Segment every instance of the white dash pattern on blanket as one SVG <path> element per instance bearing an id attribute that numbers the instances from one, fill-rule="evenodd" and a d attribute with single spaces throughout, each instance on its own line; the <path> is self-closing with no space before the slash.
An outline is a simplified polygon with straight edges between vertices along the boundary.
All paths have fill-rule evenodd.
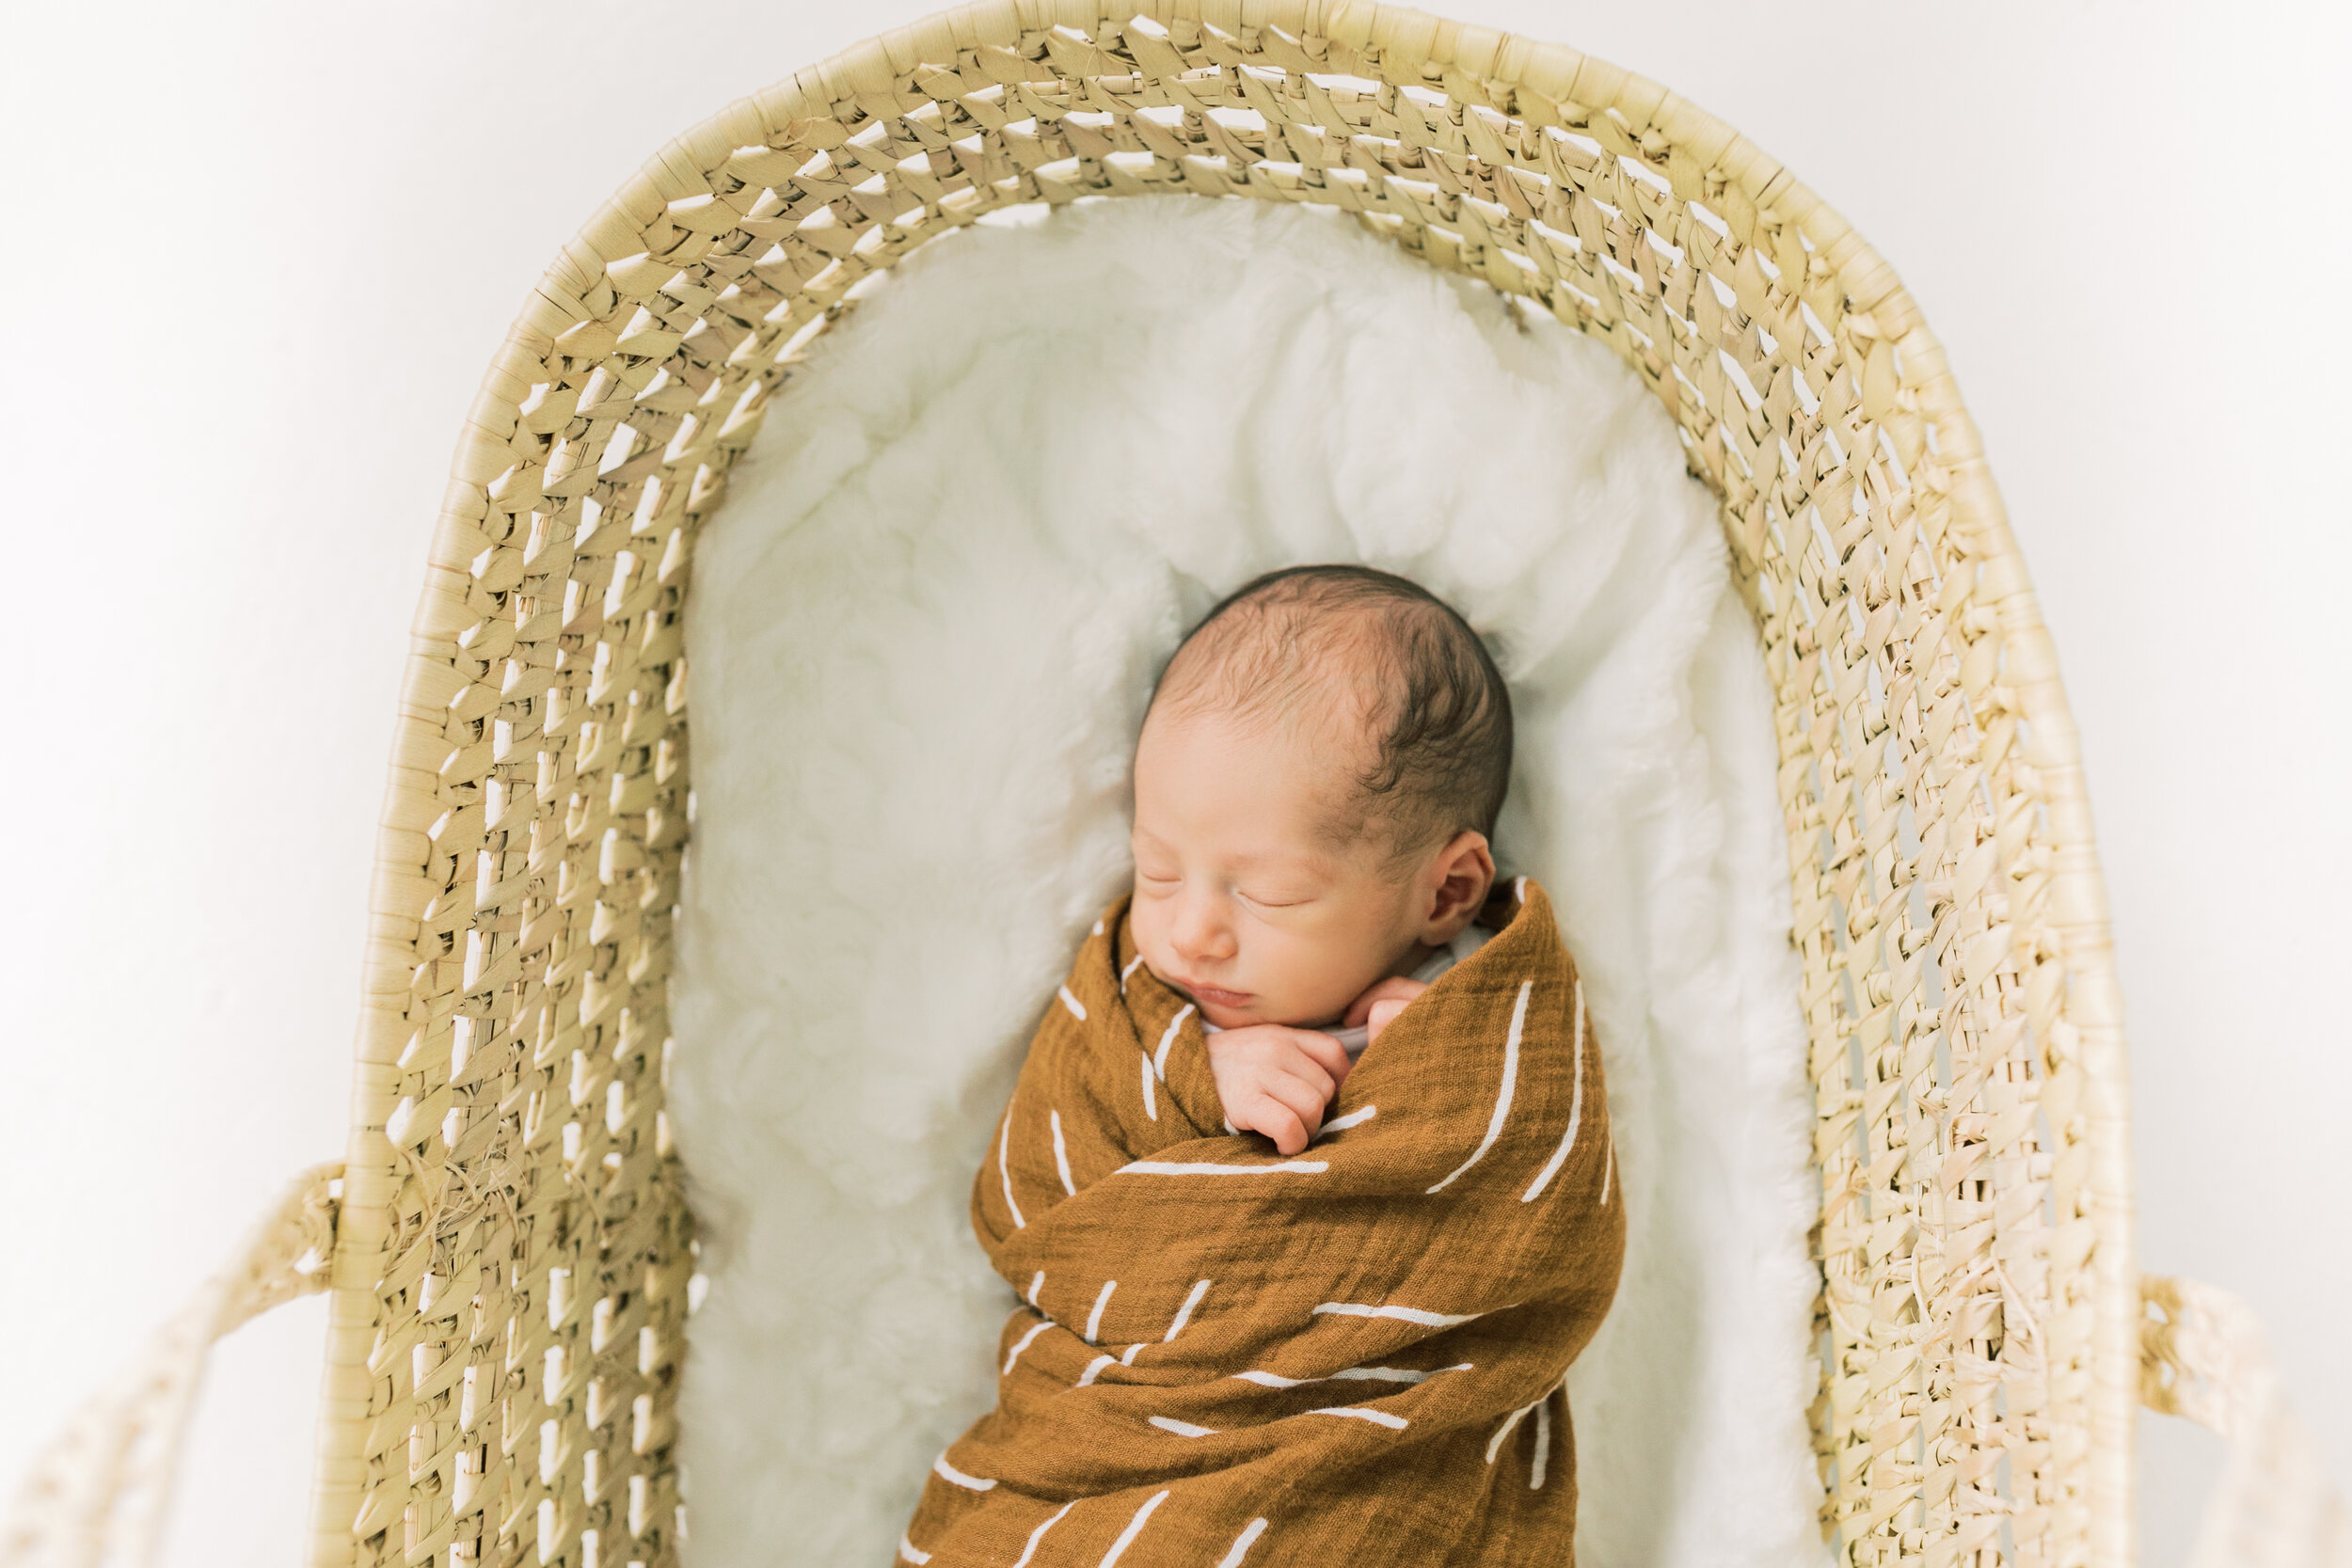
<path id="1" fill-rule="evenodd" d="M 1317 1141 L 1329 1134 L 1361 1125 L 1373 1119 L 1377 1115 L 1376 1105 L 1366 1105 L 1359 1110 L 1334 1118 L 1323 1124 L 1311 1141 Z"/>
<path id="2" fill-rule="evenodd" d="M 1524 1406 L 1514 1410 L 1507 1415 L 1490 1440 L 1486 1456 L 1486 1463 L 1490 1465 L 1494 1463 L 1503 1443 L 1533 1406 Z"/>
<path id="3" fill-rule="evenodd" d="M 1248 1175 L 1279 1173 L 1320 1174 L 1328 1170 L 1327 1163 L 1316 1161 L 1291 1161 L 1248 1165 L 1228 1164 L 1218 1163 L 1138 1161 L 1120 1167 L 1117 1174 L 1176 1175 Z"/>
<path id="4" fill-rule="evenodd" d="M 1216 1434 L 1216 1430 L 1166 1417 L 1154 1416 L 1148 1418 L 1148 1424 L 1182 1437 L 1194 1438 Z"/>
<path id="5" fill-rule="evenodd" d="M 1360 1406 L 1342 1405 L 1343 1406 L 1319 1407 L 1306 1413 L 1357 1418 L 1395 1430 L 1405 1430 L 1409 1424 L 1406 1418 L 1386 1412 Z"/>
<path id="6" fill-rule="evenodd" d="M 1009 1374 L 1021 1355 L 1035 1339 L 1055 1324 L 1048 1318 L 1034 1325 L 1011 1347 L 1003 1368 L 1003 1372 Z"/>
<path id="7" fill-rule="evenodd" d="M 1522 1196 L 1521 1202 L 1532 1201 L 1545 1190 L 1562 1166 L 1573 1148 L 1581 1121 L 1582 1092 L 1582 1059 L 1587 1022 L 1580 978 L 1573 991 L 1573 1010 L 1572 1095 L 1569 1119 L 1561 1143 Z"/>
<path id="8" fill-rule="evenodd" d="M 1156 1106 L 1155 1075 L 1153 1065 L 1149 1055 L 1139 1053 L 1142 1094 L 1148 1117 L 1155 1122 L 1158 1118 Z"/>
<path id="9" fill-rule="evenodd" d="M 1068 1196 L 1076 1196 L 1060 1117 L 1057 1110 L 1048 1112 L 1054 1153 L 1059 1179 Z"/>
<path id="10" fill-rule="evenodd" d="M 1162 1342 L 1173 1341 L 1189 1321 L 1192 1314 L 1210 1288 L 1212 1282 L 1205 1278 L 1195 1283 L 1177 1312 Z"/>
<path id="11" fill-rule="evenodd" d="M 1239 1380 L 1249 1382 L 1264 1387 L 1282 1389 L 1299 1386 L 1318 1379 L 1295 1379 L 1261 1370 L 1249 1370 L 1232 1375 Z"/>
<path id="12" fill-rule="evenodd" d="M 1249 1548 L 1267 1528 L 1268 1521 L 1261 1516 L 1252 1520 L 1240 1533 L 1224 1558 L 1220 1560 L 1217 1568 L 1238 1568 Z"/>
<path id="13" fill-rule="evenodd" d="M 1083 1371 L 1074 1386 L 1083 1387 L 1091 1386 L 1104 1370 L 1118 1363 L 1117 1358 L 1108 1354 L 1100 1354 L 1093 1358 Z"/>
<path id="14" fill-rule="evenodd" d="M 1068 1503 L 1040 1525 L 1030 1534 L 1025 1548 L 1013 1568 L 1028 1568 L 1041 1540 L 1050 1528 L 1071 1511 L 1074 1501 Z"/>
<path id="15" fill-rule="evenodd" d="M 1172 1043 L 1177 1037 L 1184 1021 L 1196 1010 L 1194 1005 L 1188 1003 L 1173 1017 L 1161 1037 L 1152 1059 L 1153 1071 L 1164 1082 L 1166 1077 L 1166 1061 Z"/>
<path id="16" fill-rule="evenodd" d="M 1284 1389 L 1319 1382 L 1339 1381 L 1369 1381 L 1418 1385 L 1438 1372 L 1471 1370 L 1471 1364 L 1465 1363 L 1430 1371 L 1387 1367 L 1363 1367 L 1344 1369 L 1326 1377 L 1292 1378 L 1262 1370 L 1253 1370 L 1232 1374 L 1235 1378 L 1270 1388 Z"/>
<path id="17" fill-rule="evenodd" d="M 1521 983 L 1507 1033 L 1501 1090 L 1485 1136 L 1461 1165 L 1427 1190 L 1431 1195 L 1440 1192 L 1479 1163 L 1494 1146 L 1507 1118 L 1514 1093 L 1520 1041 L 1533 983 L 1532 979 Z"/>
<path id="18" fill-rule="evenodd" d="M 1551 1395 L 1562 1385 L 1555 1383 L 1537 1400 L 1510 1412 L 1491 1438 L 1486 1453 L 1486 1461 L 1489 1465 L 1494 1463 L 1503 1444 L 1522 1419 L 1532 1412 L 1539 1412 L 1537 1429 L 1537 1450 L 1539 1455 L 1547 1454 L 1549 1444 L 1549 1417 L 1545 1407 Z"/>
<path id="19" fill-rule="evenodd" d="M 1164 1489 L 1145 1502 L 1102 1559 L 1099 1568 L 1113 1568 L 1120 1557 L 1141 1531 L 1152 1513 L 1171 1494 Z"/>
<path id="20" fill-rule="evenodd" d="M 1119 1284 L 1115 1278 L 1105 1281 L 1092 1307 L 1088 1319 L 1084 1338 L 1090 1343 L 1098 1342 L 1101 1321 L 1105 1308 Z"/>
<path id="21" fill-rule="evenodd" d="M 1376 1381 L 1416 1385 L 1439 1372 L 1472 1370 L 1472 1364 L 1465 1363 L 1428 1371 L 1387 1367 L 1364 1367 L 1345 1369 L 1332 1374 L 1332 1381 Z"/>
<path id="22" fill-rule="evenodd" d="M 1545 1483 L 1550 1442 L 1549 1393 L 1535 1409 L 1535 1433 L 1529 1484 L 1531 1490 L 1540 1490 Z"/>
<path id="23" fill-rule="evenodd" d="M 909 1537 L 902 1533 L 898 1547 L 899 1555 L 902 1560 L 916 1564 L 918 1568 L 930 1560 L 930 1554 L 920 1550 L 913 1545 Z"/>
<path id="24" fill-rule="evenodd" d="M 1312 1308 L 1312 1315 L 1328 1315 L 1392 1319 L 1429 1327 L 1447 1327 L 1473 1321 L 1483 1313 L 1447 1314 L 1425 1309 L 1385 1304 L 1334 1303 L 1321 1304 Z"/>
<path id="25" fill-rule="evenodd" d="M 995 1480 L 971 1476 L 956 1468 L 948 1463 L 946 1455 L 944 1451 L 935 1461 L 932 1468 L 941 1478 L 958 1486 L 977 1492 L 987 1492 L 998 1485 Z"/>
<path id="26" fill-rule="evenodd" d="M 1017 1228 L 1025 1228 L 1025 1222 L 1015 1199 L 1009 1168 L 1008 1152 L 1012 1112 L 1012 1107 L 1009 1102 L 1000 1132 L 999 1165 L 1005 1197 L 1012 1219 Z"/>
<path id="27" fill-rule="evenodd" d="M 1066 984 L 1059 986 L 1057 992 L 1058 999 L 1077 1021 L 1082 1022 L 1086 1021 L 1088 1014 L 1084 1006 L 1074 995 Z"/>

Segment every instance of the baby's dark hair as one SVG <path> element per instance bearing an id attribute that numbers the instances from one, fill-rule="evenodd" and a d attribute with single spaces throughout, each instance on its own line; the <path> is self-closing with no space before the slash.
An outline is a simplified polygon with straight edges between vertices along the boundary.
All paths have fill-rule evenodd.
<path id="1" fill-rule="evenodd" d="M 1399 853 L 1410 853 L 1470 829 L 1491 837 L 1507 791 L 1515 739 L 1508 689 L 1487 648 L 1468 623 L 1442 600 L 1406 578 L 1358 564 L 1314 564 L 1279 569 L 1254 578 L 1217 603 L 1186 635 L 1167 666 L 1152 698 L 1195 706 L 1220 703 L 1239 710 L 1294 711 L 1302 702 L 1353 696 L 1372 735 L 1372 756 L 1357 780 L 1360 818 L 1379 818 Z"/>

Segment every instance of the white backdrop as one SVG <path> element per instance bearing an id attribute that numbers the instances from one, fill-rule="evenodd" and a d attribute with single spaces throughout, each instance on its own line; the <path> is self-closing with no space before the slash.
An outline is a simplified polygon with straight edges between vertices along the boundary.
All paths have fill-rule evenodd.
<path id="1" fill-rule="evenodd" d="M 922 8 L 798 0 L 326 7 L 239 0 L 208 8 L 51 8 L 12 15 L 0 75 L 7 369 L 0 393 L 13 476 L 0 512 L 20 691 L 0 783 L 12 895 L 1 908 L 0 1488 L 12 1487 L 40 1436 L 220 1257 L 292 1171 L 341 1151 L 364 895 L 400 655 L 454 433 L 503 327 L 561 242 L 660 143 L 726 102 Z M 2341 1328 L 2352 1284 L 2352 1186 L 2342 1179 L 2352 1037 L 2328 978 L 2352 943 L 2344 777 L 2352 761 L 2352 642 L 2340 595 L 2352 578 L 2352 523 L 2338 466 L 2352 424 L 2344 169 L 2352 154 L 2352 13 L 2316 2 L 2217 10 L 2180 0 L 1981 0 L 1964 11 L 1842 0 L 1610 8 L 1561 0 L 1453 0 L 1460 14 L 1581 47 L 1656 77 L 1739 126 L 1840 209 L 1901 271 L 1949 349 L 2036 575 L 2084 735 L 2130 1013 L 2144 1265 L 2219 1282 L 2256 1303 L 2340 1484 L 2352 1488 L 2352 1349 Z M 323 1310 L 313 1299 L 240 1333 L 217 1355 L 171 1556 L 176 1565 L 293 1562 L 300 1550 Z M 2147 1560 L 2175 1562 L 2218 1449 L 2176 1422 L 2144 1421 Z"/>

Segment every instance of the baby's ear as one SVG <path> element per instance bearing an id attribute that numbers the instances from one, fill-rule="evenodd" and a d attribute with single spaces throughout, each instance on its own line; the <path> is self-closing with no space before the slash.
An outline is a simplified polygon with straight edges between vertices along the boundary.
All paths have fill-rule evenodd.
<path id="1" fill-rule="evenodd" d="M 1438 848 L 1427 870 L 1432 895 L 1431 911 L 1422 939 L 1433 943 L 1449 941 L 1471 921 L 1486 900 L 1496 876 L 1496 867 L 1485 834 L 1466 829 Z"/>

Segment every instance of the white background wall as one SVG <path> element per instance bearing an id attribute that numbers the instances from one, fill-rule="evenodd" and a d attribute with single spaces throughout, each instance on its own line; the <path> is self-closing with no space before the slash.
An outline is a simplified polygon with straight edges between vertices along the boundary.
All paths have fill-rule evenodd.
<path id="1" fill-rule="evenodd" d="M 0 282 L 6 636 L 16 675 L 0 782 L 8 892 L 0 907 L 0 1486 L 12 1485 L 38 1440 L 223 1253 L 288 1174 L 341 1151 L 362 907 L 399 657 L 455 429 L 506 323 L 563 239 L 660 142 L 730 100 L 921 8 L 802 0 L 332 7 L 235 2 L 16 10 L 0 58 Z M 2352 1488 L 2346 1106 L 2352 1043 L 2338 987 L 2352 942 L 2344 778 L 2352 760 L 2351 530 L 2341 467 L 2352 417 L 2344 169 L 2352 150 L 2344 8 L 2007 0 L 1928 8 L 1827 0 L 1764 6 L 1453 0 L 1481 21 L 1572 43 L 1662 80 L 1744 130 L 1843 211 L 1902 272 L 1949 349 L 2038 579 L 2085 736 L 2133 1030 L 2144 1264 L 2217 1281 L 2256 1302 L 2340 1483 Z M 217 1356 L 172 1556 L 181 1565 L 291 1562 L 299 1549 L 323 1311 L 314 1299 L 242 1332 Z M 2217 1447 L 2146 1421 L 2148 1561 L 2175 1562 Z"/>

